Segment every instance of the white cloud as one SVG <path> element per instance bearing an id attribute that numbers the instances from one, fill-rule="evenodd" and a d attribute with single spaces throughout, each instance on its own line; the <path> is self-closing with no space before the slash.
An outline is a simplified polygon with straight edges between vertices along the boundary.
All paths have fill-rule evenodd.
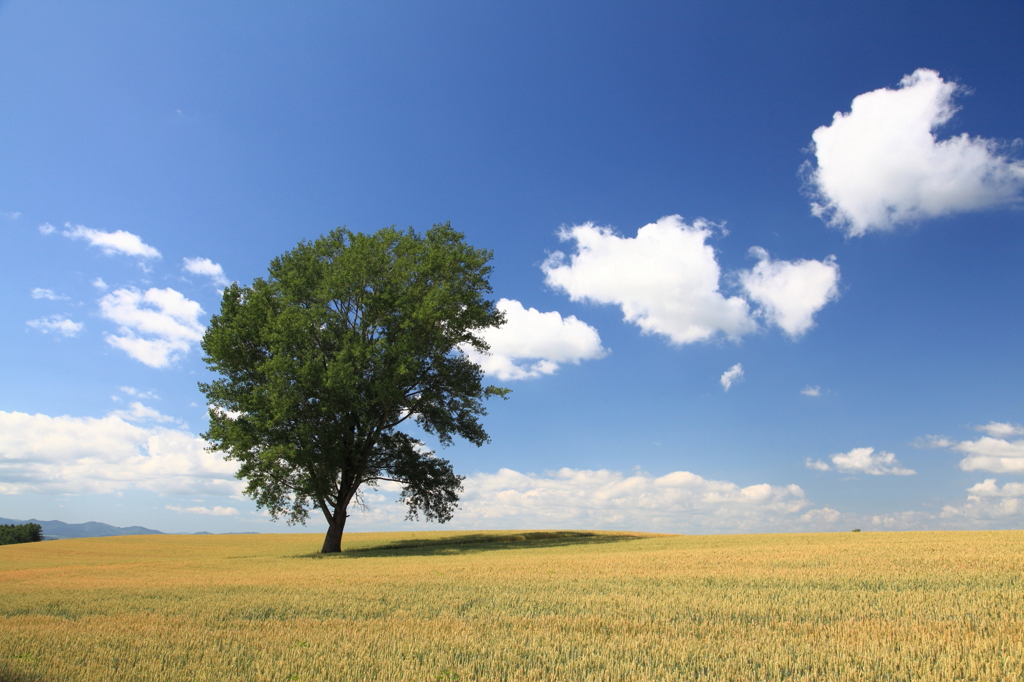
<path id="1" fill-rule="evenodd" d="M 105 290 L 109 287 L 101 277 L 97 277 L 96 279 L 92 281 L 92 285 L 98 289 Z"/>
<path id="2" fill-rule="evenodd" d="M 951 519 L 962 518 L 973 521 L 987 521 L 998 520 L 1019 515 L 1024 509 L 1021 498 L 1004 498 L 1000 499 L 984 498 L 975 496 L 962 505 L 944 505 L 940 516 L 945 519 Z"/>
<path id="3" fill-rule="evenodd" d="M 119 386 L 119 390 L 125 394 L 143 399 L 158 399 L 158 397 L 153 391 L 139 391 L 139 390 L 129 386 Z"/>
<path id="4" fill-rule="evenodd" d="M 827 471 L 831 469 L 830 465 L 820 459 L 813 460 L 810 458 L 806 458 L 805 465 L 809 468 L 820 471 Z"/>
<path id="5" fill-rule="evenodd" d="M 1015 482 L 1007 483 L 999 487 L 995 478 L 986 480 L 967 489 L 968 495 L 967 503 L 960 505 L 944 505 L 940 517 L 947 519 L 964 519 L 976 521 L 996 521 L 1019 515 L 1024 511 L 1024 484 Z"/>
<path id="6" fill-rule="evenodd" d="M 48 235 L 54 232 L 56 228 L 52 225 L 47 222 L 40 225 L 38 227 L 39 232 L 43 235 Z"/>
<path id="7" fill-rule="evenodd" d="M 720 291 L 721 271 L 713 248 L 707 242 L 716 226 L 700 218 L 688 225 L 676 214 L 640 228 L 634 238 L 618 236 L 612 229 L 587 223 L 560 230 L 561 241 L 575 240 L 576 252 L 568 256 L 557 250 L 542 265 L 547 285 L 568 294 L 571 300 L 619 306 L 626 321 L 637 324 L 645 333 L 665 335 L 675 345 L 709 340 L 721 334 L 733 340 L 758 329 L 747 300 L 740 296 L 727 296 Z M 758 307 L 756 315 L 779 327 L 792 338 L 797 339 L 813 326 L 813 315 L 838 296 L 839 268 L 833 256 L 823 260 L 773 261 L 765 250 L 755 246 L 751 251 L 760 261 L 755 267 L 735 274 L 744 292 Z"/>
<path id="8" fill-rule="evenodd" d="M 921 448 L 943 448 L 950 447 L 956 443 L 956 442 L 944 436 L 934 435 L 926 435 L 928 436 L 916 438 L 913 444 L 914 447 Z"/>
<path id="9" fill-rule="evenodd" d="M 145 427 L 133 424 L 114 414 L 99 418 L 55 417 L 0 411 L 0 494 L 41 493 L 66 493 L 70 494 L 107 493 L 131 489 L 144 489 L 164 495 L 224 495 L 239 496 L 244 485 L 233 476 L 238 465 L 224 460 L 220 454 L 205 451 L 206 442 L 190 433 L 160 426 Z"/>
<path id="10" fill-rule="evenodd" d="M 946 504 L 938 513 L 912 510 L 879 514 L 841 513 L 827 508 L 810 510 L 800 517 L 809 527 L 824 530 L 861 528 L 865 530 L 893 531 L 912 530 L 944 530 L 996 528 L 1019 528 L 1024 508 L 1021 498 L 979 496 L 972 494 L 961 504 Z"/>
<path id="11" fill-rule="evenodd" d="M 543 313 L 533 308 L 526 309 L 520 302 L 502 298 L 496 304 L 506 317 L 506 324 L 499 328 L 488 330 L 481 335 L 491 348 L 489 355 L 482 355 L 469 348 L 463 349 L 468 357 L 482 367 L 487 374 L 494 375 L 500 380 L 528 379 L 554 373 L 563 362 L 577 364 L 582 360 L 597 359 L 605 356 L 608 351 L 602 347 L 597 330 L 573 316 L 563 317 L 556 311 Z"/>
<path id="12" fill-rule="evenodd" d="M 701 218 L 688 225 L 676 214 L 640 228 L 634 238 L 620 237 L 612 229 L 588 223 L 562 229 L 559 236 L 562 241 L 575 240 L 577 250 L 568 257 L 557 250 L 541 265 L 548 285 L 569 295 L 571 300 L 619 306 L 627 322 L 635 323 L 646 333 L 665 335 L 676 345 L 711 339 L 721 333 L 733 339 L 754 331 L 758 326 L 750 316 L 748 303 L 739 296 L 726 297 L 719 290 L 720 270 L 713 248 L 706 243 L 714 226 Z"/>
<path id="13" fill-rule="evenodd" d="M 565 468 L 540 474 L 519 472 L 503 467 L 495 473 L 476 473 L 466 478 L 458 512 L 452 524 L 453 528 L 521 529 L 530 528 L 620 529 L 677 533 L 765 532 L 806 529 L 825 526 L 822 518 L 803 519 L 796 515 L 811 506 L 802 489 L 794 484 L 783 486 L 764 483 L 742 487 L 733 482 L 711 480 L 680 470 L 658 478 L 637 470 L 630 474 L 607 470 L 584 470 Z M 370 507 L 356 510 L 353 527 L 401 528 L 404 506 L 396 504 L 397 492 L 382 485 L 378 491 L 368 491 L 364 498 Z"/>
<path id="14" fill-rule="evenodd" d="M 56 333 L 66 337 L 75 337 L 84 327 L 84 323 L 75 322 L 61 315 L 53 315 L 47 317 L 26 321 L 27 325 L 43 333 Z"/>
<path id="15" fill-rule="evenodd" d="M 678 471 L 657 478 L 640 472 L 630 475 L 608 470 L 580 470 L 565 468 L 542 475 L 520 473 L 503 467 L 495 474 L 478 473 L 466 479 L 460 517 L 480 526 L 589 528 L 602 527 L 658 528 L 675 532 L 724 529 L 737 531 L 770 528 L 781 519 L 810 505 L 798 485 L 776 486 L 765 483 L 743 487 L 731 482 L 710 480 L 689 472 Z"/>
<path id="16" fill-rule="evenodd" d="M 1019 528 L 1024 515 L 1024 484 L 1015 482 L 1007 483 L 1000 487 L 993 478 L 967 488 L 967 498 L 963 502 L 947 504 L 938 512 L 911 510 L 878 514 L 843 513 L 828 507 L 808 510 L 798 518 L 807 525 L 803 528 L 794 525 L 793 529 L 835 530 L 839 527 L 871 529 L 888 531 L 903 530 L 941 530 L 997 528 Z"/>
<path id="17" fill-rule="evenodd" d="M 916 511 L 906 511 L 887 514 L 870 516 L 870 523 L 877 528 L 890 531 L 934 528 L 936 524 L 928 522 L 936 520 L 934 515 Z"/>
<path id="18" fill-rule="evenodd" d="M 229 507 L 217 506 L 210 508 L 199 506 L 185 508 L 167 505 L 166 509 L 182 513 L 190 513 L 217 516 L 234 516 L 239 515 L 239 511 L 233 507 Z"/>
<path id="19" fill-rule="evenodd" d="M 865 447 L 863 448 L 855 448 L 847 453 L 841 453 L 830 456 L 832 463 L 836 470 L 842 473 L 861 473 L 873 475 L 912 475 L 916 473 L 914 470 L 903 468 L 897 460 L 893 453 L 879 451 L 876 455 L 874 448 Z M 814 461 L 809 458 L 804 461 L 808 468 L 824 471 L 831 469 L 828 464 L 819 459 Z"/>
<path id="20" fill-rule="evenodd" d="M 967 455 L 959 464 L 960 468 L 966 471 L 982 470 L 997 473 L 1024 473 L 1024 440 L 1009 441 L 1002 439 L 985 436 L 973 441 L 962 441 L 952 448 Z"/>
<path id="21" fill-rule="evenodd" d="M 111 412 L 109 416 L 115 416 L 124 420 L 132 422 L 157 422 L 164 423 L 177 421 L 175 418 L 161 413 L 156 409 L 146 406 L 141 403 L 136 401 L 129 404 L 129 409 Z"/>
<path id="22" fill-rule="evenodd" d="M 1016 482 L 1006 483 L 1000 488 L 997 484 L 997 479 L 987 479 L 981 483 L 976 484 L 966 491 L 971 495 L 981 497 L 1024 497 L 1024 483 Z"/>
<path id="23" fill-rule="evenodd" d="M 840 275 L 834 256 L 830 256 L 824 260 L 773 261 L 765 249 L 753 246 L 749 252 L 760 260 L 753 269 L 741 272 L 739 278 L 743 288 L 750 299 L 761 306 L 758 312 L 767 322 L 779 326 L 786 334 L 795 339 L 807 332 L 814 325 L 813 316 L 828 303 L 839 296 L 838 283 Z"/>
<path id="24" fill-rule="evenodd" d="M 723 373 L 720 378 L 720 382 L 724 390 L 728 391 L 733 383 L 741 380 L 744 376 L 744 372 L 741 363 L 737 363 Z"/>
<path id="25" fill-rule="evenodd" d="M 832 524 L 839 521 L 844 517 L 841 513 L 834 509 L 827 507 L 811 510 L 800 516 L 801 520 L 810 523 L 817 523 Z"/>
<path id="26" fill-rule="evenodd" d="M 20 212 L 6 212 L 1 215 L 7 218 L 12 220 L 16 220 L 18 218 L 22 215 Z"/>
<path id="27" fill-rule="evenodd" d="M 31 291 L 31 295 L 34 299 L 63 300 L 68 300 L 67 296 L 59 294 L 49 289 L 41 288 L 35 288 Z"/>
<path id="28" fill-rule="evenodd" d="M 883 88 L 854 97 L 849 113 L 836 112 L 831 125 L 819 127 L 812 135 L 817 164 L 809 173 L 809 183 L 815 194 L 812 211 L 833 225 L 844 228 L 849 236 L 861 236 L 869 231 L 893 229 L 896 225 L 961 212 L 1017 203 L 1024 188 L 1024 164 L 998 155 L 996 142 L 963 134 L 939 141 L 933 133 L 957 112 L 952 98 L 964 89 L 959 84 L 944 81 L 935 70 L 920 69 L 902 79 L 897 90 Z"/>
<path id="29" fill-rule="evenodd" d="M 197 318 L 204 312 L 197 302 L 188 299 L 176 290 L 151 288 L 144 293 L 134 289 L 118 289 L 104 296 L 99 302 L 102 316 L 120 325 L 119 335 L 107 334 L 106 339 L 110 345 L 125 351 L 131 357 L 152 367 L 158 368 L 167 366 L 189 351 L 203 336 L 204 328 Z"/>
<path id="30" fill-rule="evenodd" d="M 1024 435 L 1024 427 L 1017 424 L 1003 423 L 993 421 L 985 425 L 975 427 L 976 430 L 984 432 L 990 436 L 996 438 L 1004 438 L 1016 435 Z"/>
<path id="31" fill-rule="evenodd" d="M 92 246 L 98 246 L 107 255 L 120 254 L 139 257 L 145 259 L 160 258 L 161 254 L 157 249 L 144 243 L 138 235 L 125 231 L 106 232 L 79 225 L 73 227 L 67 222 L 62 235 L 72 239 L 84 239 Z"/>
<path id="32" fill-rule="evenodd" d="M 958 442 L 945 437 L 931 436 L 917 439 L 915 445 L 919 447 L 935 447 L 940 448 L 949 447 L 966 455 L 958 464 L 961 469 L 967 471 L 988 471 L 994 473 L 1024 473 L 1024 439 L 1009 441 L 1007 437 L 1017 435 L 1024 435 L 1024 427 L 1014 424 L 993 421 L 985 425 L 974 428 L 989 434 L 978 439 Z"/>
<path id="33" fill-rule="evenodd" d="M 183 258 L 183 268 L 187 271 L 191 273 L 209 277 L 217 285 L 223 287 L 231 283 L 224 274 L 223 269 L 221 265 L 213 262 L 207 258 Z"/>
<path id="34" fill-rule="evenodd" d="M 225 417 L 229 419 L 234 420 L 243 415 L 243 412 L 229 410 L 225 410 L 216 405 L 208 404 L 207 407 L 208 412 L 211 412 L 219 416 Z"/>
<path id="35" fill-rule="evenodd" d="M 821 391 L 820 386 L 812 386 L 808 385 L 799 392 L 802 394 L 808 396 L 814 397 L 818 397 L 821 395 Z"/>

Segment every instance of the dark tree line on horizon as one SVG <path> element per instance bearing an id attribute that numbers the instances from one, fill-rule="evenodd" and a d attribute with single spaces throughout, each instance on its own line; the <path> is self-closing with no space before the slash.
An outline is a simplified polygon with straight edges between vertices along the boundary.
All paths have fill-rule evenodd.
<path id="1" fill-rule="evenodd" d="M 0 525 L 0 545 L 14 544 L 32 542 L 38 542 L 43 540 L 42 529 L 40 525 L 35 523 L 28 523 L 19 525 Z"/>

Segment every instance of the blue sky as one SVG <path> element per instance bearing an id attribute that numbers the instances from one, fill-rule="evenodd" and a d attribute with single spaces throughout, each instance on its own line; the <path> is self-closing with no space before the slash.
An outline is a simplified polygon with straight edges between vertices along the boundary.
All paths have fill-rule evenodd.
<path id="1" fill-rule="evenodd" d="M 358 231 L 450 221 L 473 245 L 494 250 L 493 288 L 511 318 L 481 362 L 513 395 L 488 407 L 489 445 L 457 444 L 440 452 L 469 478 L 454 528 L 619 528 L 694 533 L 932 528 L 1019 528 L 1024 520 L 1024 142 L 1024 5 L 997 1 L 969 9 L 955 3 L 794 3 L 768 8 L 755 3 L 410 3 L 276 3 L 0 3 L 0 319 L 0 516 L 145 525 L 167 531 L 282 531 L 241 495 L 230 464 L 201 449 L 206 409 L 195 383 L 208 378 L 197 343 L 227 281 L 252 282 L 276 256 L 341 224 Z M 392 490 L 381 489 L 353 517 L 349 530 L 410 529 Z"/>

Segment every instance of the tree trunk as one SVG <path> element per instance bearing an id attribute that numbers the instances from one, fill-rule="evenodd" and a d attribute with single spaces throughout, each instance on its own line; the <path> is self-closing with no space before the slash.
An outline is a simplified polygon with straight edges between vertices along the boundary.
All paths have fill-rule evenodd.
<path id="1" fill-rule="evenodd" d="M 346 510 L 340 508 L 336 511 L 333 518 L 329 519 L 329 528 L 326 534 L 321 553 L 326 554 L 333 553 L 337 553 L 341 551 L 341 542 L 347 517 Z"/>
<path id="2" fill-rule="evenodd" d="M 343 493 L 345 487 L 340 488 L 338 496 L 339 503 L 331 514 L 327 503 L 321 500 L 320 505 L 329 524 L 329 528 L 326 534 L 321 553 L 325 554 L 341 552 L 341 542 L 347 518 L 348 518 L 347 509 L 360 483 L 350 484 L 347 493 Z"/>

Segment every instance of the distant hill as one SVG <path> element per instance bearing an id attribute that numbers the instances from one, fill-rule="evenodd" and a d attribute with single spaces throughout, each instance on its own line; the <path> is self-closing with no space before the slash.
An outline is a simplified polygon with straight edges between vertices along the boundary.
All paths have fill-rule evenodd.
<path id="1" fill-rule="evenodd" d="M 40 525 L 45 540 L 134 535 L 165 534 L 160 531 L 139 526 L 123 527 L 117 527 L 98 522 L 91 522 L 76 524 L 65 523 L 57 520 L 45 521 L 34 519 L 30 519 L 26 521 L 0 518 L 0 524 L 11 524 L 36 523 Z"/>

